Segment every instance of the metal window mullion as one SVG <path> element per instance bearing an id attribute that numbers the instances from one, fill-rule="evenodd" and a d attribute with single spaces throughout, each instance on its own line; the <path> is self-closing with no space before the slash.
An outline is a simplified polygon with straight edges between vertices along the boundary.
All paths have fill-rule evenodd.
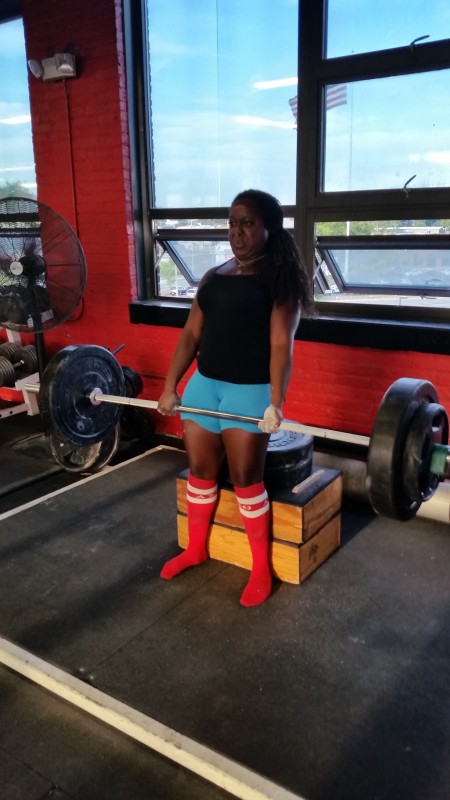
<path id="1" fill-rule="evenodd" d="M 427 43 L 421 42 L 412 48 L 409 44 L 401 47 L 351 55 L 330 59 L 321 59 L 317 68 L 319 80 L 323 83 L 335 83 L 386 77 L 394 75 L 408 74 L 438 70 L 450 67 L 450 39 Z"/>
<path id="2" fill-rule="evenodd" d="M 152 295 L 155 290 L 155 254 L 153 244 L 152 231 L 148 216 L 151 189 L 149 176 L 152 172 L 152 157 L 150 144 L 147 140 L 147 130 L 150 122 L 147 115 L 146 80 L 146 49 L 147 43 L 145 19 L 145 0 L 139 3 L 128 0 L 124 0 L 123 11 L 127 70 L 126 70 L 131 161 L 134 168 L 131 173 L 132 198 L 134 213 L 134 222 L 137 288 L 138 300 L 144 300 L 148 298 L 147 281 L 149 281 Z"/>
<path id="3" fill-rule="evenodd" d="M 319 183 L 319 172 L 323 157 L 323 134 L 317 90 L 318 70 L 323 52 L 323 36 L 325 16 L 325 0 L 299 0 L 299 50 L 298 73 L 299 79 L 298 96 L 297 153 L 297 172 L 295 226 L 295 235 L 302 251 L 312 280 L 315 266 L 314 212 Z"/>
<path id="4" fill-rule="evenodd" d="M 185 262 L 179 254 L 168 241 L 163 241 L 159 240 L 163 248 L 168 254 L 178 269 L 189 285 L 193 286 L 198 285 L 198 281 L 196 281 L 192 273 L 187 266 Z"/>

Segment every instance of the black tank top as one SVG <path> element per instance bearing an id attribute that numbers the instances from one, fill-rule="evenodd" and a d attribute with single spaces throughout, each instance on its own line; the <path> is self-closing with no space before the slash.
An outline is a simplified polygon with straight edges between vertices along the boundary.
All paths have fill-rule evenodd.
<path id="1" fill-rule="evenodd" d="M 200 289 L 197 296 L 198 303 L 204 315 L 204 322 L 197 359 L 198 368 L 201 374 L 210 378 L 240 384 L 268 383 L 270 379 L 269 363 L 270 359 L 270 329 L 271 303 L 268 291 L 255 275 L 222 275 L 215 272 Z"/>

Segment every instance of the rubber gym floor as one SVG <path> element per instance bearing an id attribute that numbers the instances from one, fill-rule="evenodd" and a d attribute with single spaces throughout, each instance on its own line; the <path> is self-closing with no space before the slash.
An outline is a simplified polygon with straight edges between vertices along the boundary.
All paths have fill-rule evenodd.
<path id="1" fill-rule="evenodd" d="M 244 610 L 238 601 L 249 575 L 245 570 L 211 560 L 169 582 L 158 578 L 164 560 L 177 553 L 175 476 L 187 465 L 183 450 L 161 445 L 147 453 L 136 442 L 122 446 L 112 465 L 93 477 L 64 473 L 47 454 L 38 416 L 15 415 L 0 424 L 1 493 L 0 580 L 2 653 L 9 648 L 75 682 L 167 727 L 231 765 L 243 767 L 242 797 L 299 797 L 311 800 L 445 800 L 450 797 L 450 537 L 447 525 L 421 518 L 403 524 L 377 517 L 366 505 L 343 504 L 341 547 L 300 585 L 276 582 L 272 597 L 260 607 Z M 157 751 L 36 682 L 31 676 L 3 663 L 0 667 L 0 800 L 225 800 L 234 794 Z M 249 785 L 255 773 L 260 782 L 260 794 Z"/>

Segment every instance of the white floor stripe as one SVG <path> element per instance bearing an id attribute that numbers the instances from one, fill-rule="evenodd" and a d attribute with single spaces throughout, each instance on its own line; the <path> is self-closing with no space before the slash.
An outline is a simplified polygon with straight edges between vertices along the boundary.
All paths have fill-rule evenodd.
<path id="1" fill-rule="evenodd" d="M 4 639 L 0 637 L 0 663 L 135 740 L 143 744 L 228 792 L 241 800 L 305 800 L 258 774 L 185 736 L 115 699 Z"/>
<path id="2" fill-rule="evenodd" d="M 139 455 L 124 461 L 114 466 L 107 466 L 97 473 L 90 475 L 85 478 L 28 502 L 6 512 L 0 514 L 0 521 L 33 507 L 54 497 L 71 490 L 75 489 L 84 484 L 104 476 L 156 452 L 163 450 L 179 450 L 175 448 L 163 445 L 160 445 Z"/>

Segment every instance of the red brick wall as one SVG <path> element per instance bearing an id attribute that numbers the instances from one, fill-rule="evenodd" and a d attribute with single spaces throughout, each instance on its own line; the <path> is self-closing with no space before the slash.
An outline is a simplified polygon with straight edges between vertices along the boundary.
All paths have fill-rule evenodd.
<path id="1" fill-rule="evenodd" d="M 123 338 L 128 325 L 128 302 L 134 293 L 134 249 L 129 245 L 132 233 L 123 38 L 119 1 L 105 0 L 68 4 L 62 0 L 45 0 L 37 4 L 31 0 L 24 0 L 23 7 L 27 52 L 29 57 L 42 59 L 49 50 L 59 52 L 70 42 L 74 43 L 80 77 L 64 82 L 51 83 L 29 78 L 33 134 L 39 199 L 56 210 L 76 229 L 84 250 L 88 267 L 87 287 L 77 321 L 57 329 L 47 337 L 49 350 L 71 342 L 90 341 L 114 348 Z"/>
<path id="2" fill-rule="evenodd" d="M 39 199 L 55 209 L 76 229 L 85 252 L 88 268 L 87 288 L 81 305 L 73 319 L 45 335 L 47 355 L 71 343 L 95 343 L 112 349 L 124 341 L 126 345 L 119 355 L 120 363 L 131 365 L 144 376 L 146 397 L 157 398 L 180 330 L 129 324 L 128 305 L 136 290 L 131 203 L 124 51 L 120 0 L 79 0 L 75 4 L 61 0 L 22 0 L 28 58 L 42 59 L 74 42 L 80 76 L 66 82 L 67 101 L 63 83 L 44 83 L 30 75 L 29 80 Z M 450 382 L 447 357 L 297 342 L 294 369 L 285 410 L 286 417 L 310 424 L 365 434 L 370 432 L 376 410 L 384 392 L 393 380 L 404 375 L 432 380 L 438 390 L 441 402 L 450 408 Z M 180 433 L 178 420 L 164 420 L 157 417 L 158 430 Z"/>

